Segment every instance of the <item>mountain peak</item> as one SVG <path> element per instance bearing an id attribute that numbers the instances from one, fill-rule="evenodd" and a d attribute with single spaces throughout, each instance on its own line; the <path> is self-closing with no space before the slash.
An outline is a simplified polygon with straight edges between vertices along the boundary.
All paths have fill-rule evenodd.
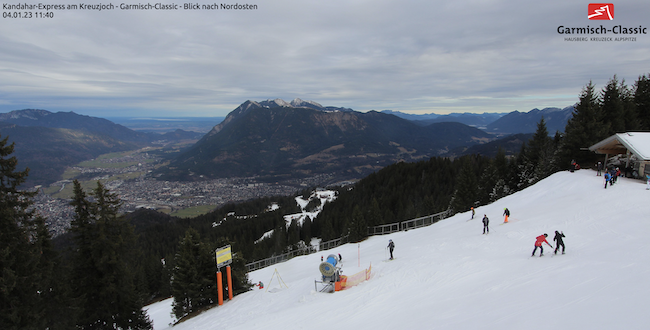
<path id="1" fill-rule="evenodd" d="M 0 121 L 4 121 L 10 119 L 22 119 L 37 120 L 48 115 L 52 114 L 52 112 L 46 110 L 32 109 L 26 109 L 22 110 L 16 110 L 5 113 L 0 114 Z"/>

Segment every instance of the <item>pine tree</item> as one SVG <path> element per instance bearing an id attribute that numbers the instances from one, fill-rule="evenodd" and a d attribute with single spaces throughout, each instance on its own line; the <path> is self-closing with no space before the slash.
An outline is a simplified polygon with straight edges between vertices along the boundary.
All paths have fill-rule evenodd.
<path id="1" fill-rule="evenodd" d="M 371 226 L 375 226 L 377 225 L 384 224 L 385 223 L 381 213 L 381 210 L 378 202 L 376 198 L 373 197 L 370 206 L 366 219 L 367 224 Z"/>
<path id="2" fill-rule="evenodd" d="M 349 220 L 348 224 L 349 242 L 358 242 L 362 240 L 367 237 L 367 225 L 363 213 L 357 204 L 352 211 L 352 216 Z"/>
<path id="3" fill-rule="evenodd" d="M 560 159 L 557 163 L 565 165 L 569 164 L 571 160 L 575 160 L 579 164 L 592 164 L 596 159 L 596 155 L 586 148 L 600 141 L 608 136 L 609 125 L 603 119 L 599 97 L 596 95 L 594 86 L 591 81 L 582 91 L 572 117 L 568 121 L 565 127 L 565 133 L 560 146 Z"/>
<path id="4" fill-rule="evenodd" d="M 491 162 L 485 169 L 481 175 L 478 186 L 479 186 L 478 192 L 477 199 L 480 205 L 485 205 L 493 202 L 493 190 L 500 178 L 495 162 Z"/>
<path id="5" fill-rule="evenodd" d="M 461 159 L 462 163 L 460 172 L 458 175 L 457 183 L 455 191 L 451 200 L 449 209 L 453 214 L 467 211 L 474 206 L 478 196 L 477 195 L 478 189 L 476 175 L 472 165 L 472 159 L 469 157 Z"/>
<path id="6" fill-rule="evenodd" d="M 197 311 L 209 305 L 214 303 L 217 293 L 214 287 L 216 268 L 212 254 L 201 241 L 199 233 L 194 229 L 190 227 L 186 232 L 184 237 L 180 242 L 177 253 L 174 259 L 175 265 L 173 272 L 172 291 L 174 298 L 173 307 L 173 311 L 178 319 Z"/>
<path id="7" fill-rule="evenodd" d="M 8 137 L 0 140 L 0 312 L 0 329 L 24 329 L 37 328 L 41 319 L 42 311 L 39 307 L 39 299 L 38 292 L 40 279 L 38 269 L 38 259 L 31 241 L 33 233 L 33 222 L 34 213 L 27 208 L 33 203 L 31 199 L 36 193 L 18 190 L 18 186 L 24 182 L 29 170 L 21 171 L 16 171 L 17 163 L 16 157 L 8 157 L 14 152 L 14 144 L 7 145 Z"/>
<path id="8" fill-rule="evenodd" d="M 650 130 L 650 77 L 646 75 L 642 75 L 636 80 L 634 88 L 634 94 L 633 98 L 634 106 L 639 123 L 639 129 L 647 131 Z"/>
<path id="9" fill-rule="evenodd" d="M 517 190 L 522 190 L 536 182 L 536 179 L 534 171 L 535 170 L 533 161 L 531 161 L 530 153 L 527 148 L 525 143 L 523 143 L 520 150 L 514 163 L 516 167 L 513 173 L 517 173 L 516 174 L 517 181 L 515 185 Z"/>
<path id="10" fill-rule="evenodd" d="M 152 329 L 151 321 L 142 310 L 143 304 L 134 285 L 136 256 L 135 235 L 132 227 L 123 217 L 117 216 L 121 202 L 116 194 L 112 193 L 99 182 L 93 192 L 94 202 L 90 202 L 77 180 L 74 185 L 75 195 L 71 204 L 75 207 L 76 213 L 71 226 L 76 235 L 77 248 L 73 275 L 77 284 L 76 296 L 80 310 L 78 322 L 78 327 L 84 329 Z"/>
<path id="11" fill-rule="evenodd" d="M 608 83 L 601 92 L 602 96 L 602 111 L 606 122 L 610 123 L 609 134 L 607 135 L 612 135 L 616 133 L 622 133 L 626 131 L 625 120 L 626 113 L 624 96 L 626 88 L 622 82 L 620 83 L 615 75 Z"/>
<path id="12" fill-rule="evenodd" d="M 310 216 L 306 216 L 300 229 L 301 236 L 300 234 L 300 236 L 303 241 L 308 245 L 309 245 L 312 237 L 312 220 Z"/>
<path id="13" fill-rule="evenodd" d="M 39 327 L 43 329 L 62 330 L 74 328 L 75 322 L 73 302 L 70 298 L 71 297 L 67 271 L 64 267 L 58 253 L 54 249 L 49 231 L 44 218 L 38 216 L 35 220 L 35 235 L 33 239 L 36 255 L 38 258 L 38 282 L 39 304 L 37 309 L 39 313 Z M 69 317 L 61 317 L 61 315 L 66 315 Z"/>

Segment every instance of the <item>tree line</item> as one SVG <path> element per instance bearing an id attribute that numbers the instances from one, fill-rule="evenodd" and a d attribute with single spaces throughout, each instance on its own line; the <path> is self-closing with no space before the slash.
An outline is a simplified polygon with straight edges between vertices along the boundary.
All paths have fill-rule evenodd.
<path id="1" fill-rule="evenodd" d="M 486 204 L 525 188 L 560 170 L 566 170 L 573 159 L 587 168 L 597 160 L 596 155 L 584 149 L 617 132 L 650 130 L 650 78 L 644 74 L 630 87 L 615 76 L 599 92 L 591 82 L 584 87 L 564 133 L 548 131 L 542 117 L 535 133 L 514 155 L 501 150 L 492 158 L 476 154 L 453 158 L 436 157 L 415 163 L 400 162 L 386 167 L 351 185 L 337 188 L 337 200 L 326 204 L 318 217 L 299 224 L 294 220 L 287 225 L 284 215 L 301 212 L 294 197 L 311 195 L 310 188 L 291 196 L 276 196 L 225 205 L 207 214 L 192 219 L 182 219 L 145 209 L 124 215 L 118 213 L 121 200 L 100 183 L 90 192 L 84 191 L 78 182 L 74 182 L 74 196 L 71 202 L 75 209 L 70 232 L 55 239 L 51 238 L 44 219 L 29 208 L 35 193 L 18 189 L 30 172 L 17 170 L 18 163 L 6 138 L 0 141 L 0 311 L 0 329 L 151 329 L 151 321 L 142 310 L 144 304 L 174 295 L 173 311 L 178 318 L 188 317 L 215 304 L 216 299 L 214 250 L 231 244 L 234 254 L 232 268 L 235 295 L 250 290 L 245 263 L 281 254 L 308 244 L 313 236 L 326 241 L 347 235 L 352 242 L 367 238 L 367 227 L 401 221 L 444 211 L 453 214 Z M 316 208 L 320 202 L 314 199 L 307 208 Z"/>

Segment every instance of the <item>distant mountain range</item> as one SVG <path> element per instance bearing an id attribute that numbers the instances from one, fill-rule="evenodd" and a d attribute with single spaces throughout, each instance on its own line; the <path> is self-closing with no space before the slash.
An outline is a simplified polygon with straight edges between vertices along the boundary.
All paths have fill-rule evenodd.
<path id="1" fill-rule="evenodd" d="M 437 122 L 459 122 L 464 124 L 482 129 L 489 133 L 496 134 L 500 136 L 512 134 L 525 133 L 534 133 L 537 129 L 537 125 L 543 116 L 550 136 L 554 135 L 556 131 L 564 132 L 564 128 L 567 122 L 572 116 L 574 109 L 573 105 L 562 109 L 556 108 L 533 109 L 528 112 L 523 112 L 515 111 L 508 113 L 485 113 L 481 114 L 467 113 L 454 113 L 446 115 L 428 114 L 419 115 L 402 113 L 397 111 L 385 110 L 381 112 L 391 114 L 413 121 L 422 125 L 426 125 Z"/>
<path id="2" fill-rule="evenodd" d="M 436 123 L 425 126 L 391 115 L 374 111 L 363 113 L 344 108 L 324 107 L 316 103 L 297 99 L 289 102 L 277 99 L 260 102 L 247 101 L 231 112 L 222 123 L 216 126 L 198 142 L 171 162 L 169 167 L 159 170 L 155 175 L 168 180 L 193 180 L 201 177 L 258 176 L 262 179 L 277 181 L 284 178 L 316 175 L 322 173 L 337 173 L 339 178 L 362 177 L 387 165 L 399 161 L 413 161 L 443 154 L 456 147 L 488 142 L 493 138 L 481 130 L 459 123 Z"/>
<path id="3" fill-rule="evenodd" d="M 81 115 L 71 112 L 61 112 L 53 113 L 46 110 L 25 109 L 13 111 L 6 113 L 0 113 L 0 134 L 2 138 L 8 137 L 8 143 L 15 143 L 14 154 L 18 160 L 18 170 L 30 169 L 27 185 L 48 184 L 59 180 L 67 167 L 75 165 L 80 162 L 94 158 L 102 154 L 130 150 L 151 145 L 155 142 L 175 142 L 183 140 L 198 140 L 203 134 L 193 132 L 177 131 L 164 134 L 144 133 L 134 131 L 105 119 Z"/>
<path id="4" fill-rule="evenodd" d="M 506 114 L 485 114 L 414 115 L 391 111 L 358 112 L 348 108 L 324 106 L 312 101 L 275 99 L 258 102 L 248 100 L 235 109 L 219 124 L 206 134 L 165 128 L 165 134 L 136 131 L 102 118 L 80 115 L 73 112 L 57 112 L 29 109 L 0 113 L 0 136 L 16 143 L 15 154 L 19 161 L 19 168 L 30 167 L 29 184 L 46 184 L 59 180 L 66 167 L 94 158 L 104 153 L 130 150 L 155 143 L 199 140 L 194 145 L 172 160 L 169 166 L 153 174 L 158 177 L 171 180 L 197 180 L 201 178 L 240 176 L 257 176 L 262 179 L 276 181 L 325 173 L 337 173 L 339 178 L 360 178 L 387 165 L 400 161 L 414 161 L 434 156 L 455 156 L 473 152 L 490 155 L 500 146 L 510 153 L 516 153 L 528 135 L 515 136 L 501 141 L 495 141 L 498 137 L 520 133 L 534 133 L 540 118 L 544 116 L 550 136 L 563 129 L 574 107 L 534 109 L 526 113 L 516 111 Z"/>
<path id="5" fill-rule="evenodd" d="M 480 128 L 484 128 L 489 124 L 494 122 L 506 114 L 507 113 L 485 113 L 481 114 L 471 113 L 454 113 L 443 115 L 433 114 L 435 113 L 419 115 L 402 113 L 398 111 L 384 110 L 382 113 L 392 114 L 405 119 L 413 121 L 420 125 L 425 126 L 432 123 L 449 122 L 458 122 L 470 126 Z"/>

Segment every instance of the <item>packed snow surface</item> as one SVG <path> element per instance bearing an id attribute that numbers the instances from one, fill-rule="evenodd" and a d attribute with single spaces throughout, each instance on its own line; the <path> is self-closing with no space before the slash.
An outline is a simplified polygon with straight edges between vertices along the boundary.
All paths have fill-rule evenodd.
<path id="1" fill-rule="evenodd" d="M 178 330 L 239 329 L 311 329 L 315 330 L 370 329 L 648 329 L 650 325 L 650 193 L 642 181 L 619 178 L 618 183 L 605 189 L 603 179 L 590 170 L 557 173 L 529 188 L 477 209 L 473 221 L 468 211 L 424 228 L 369 238 L 359 244 L 348 244 L 331 250 L 297 258 L 248 274 L 251 282 L 263 281 L 266 286 L 264 290 L 252 290 L 173 327 Z M 331 253 L 342 255 L 343 274 L 351 275 L 372 265 L 372 278 L 357 286 L 337 293 L 321 293 L 315 290 L 314 280 L 320 279 L 319 263 Z M 566 255 L 554 255 L 552 249 L 544 244 L 544 257 L 531 257 L 536 237 L 546 232 L 551 245 L 556 230 L 565 233 Z M 157 330 L 168 328 L 171 301 L 167 300 L 147 307 Z M 395 260 L 387 261 L 387 246 L 389 238 L 395 242 Z M 490 234 L 483 236 L 481 219 L 485 213 L 490 218 Z M 511 211 L 511 221 L 503 225 L 503 212 L 506 207 Z"/>

